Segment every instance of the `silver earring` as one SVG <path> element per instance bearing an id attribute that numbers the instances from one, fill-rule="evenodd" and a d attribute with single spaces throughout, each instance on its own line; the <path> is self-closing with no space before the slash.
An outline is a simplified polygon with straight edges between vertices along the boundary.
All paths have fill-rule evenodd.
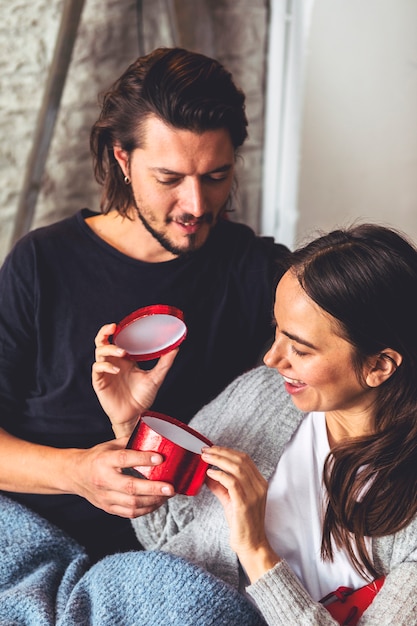
<path id="1" fill-rule="evenodd" d="M 128 176 L 124 176 L 124 183 L 127 185 L 129 185 L 131 182 L 130 178 Z"/>

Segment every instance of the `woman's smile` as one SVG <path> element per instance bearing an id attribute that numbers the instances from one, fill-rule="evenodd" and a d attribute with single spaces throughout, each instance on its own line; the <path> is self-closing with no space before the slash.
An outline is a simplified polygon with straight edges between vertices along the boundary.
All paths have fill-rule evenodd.
<path id="1" fill-rule="evenodd" d="M 299 380 L 292 379 L 282 375 L 283 379 L 285 383 L 285 387 L 288 393 L 292 395 L 299 392 L 306 387 L 306 384 Z"/>

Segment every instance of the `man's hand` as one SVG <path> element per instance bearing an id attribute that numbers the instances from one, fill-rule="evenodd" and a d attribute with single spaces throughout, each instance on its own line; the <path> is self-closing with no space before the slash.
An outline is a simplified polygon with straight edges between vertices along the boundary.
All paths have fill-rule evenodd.
<path id="1" fill-rule="evenodd" d="M 157 465 L 163 461 L 163 457 L 157 453 L 130 450 L 125 448 L 128 438 L 122 438 L 117 440 L 96 445 L 92 448 L 84 450 L 76 449 L 66 470 L 72 474 L 73 485 L 70 490 L 85 498 L 95 506 L 111 514 L 131 519 L 151 512 L 160 506 L 171 496 L 175 494 L 173 487 L 168 483 L 137 478 L 122 473 L 122 469 L 138 466 Z"/>
<path id="2" fill-rule="evenodd" d="M 158 465 L 163 461 L 163 457 L 157 453 L 126 449 L 128 437 L 101 443 L 88 449 L 50 447 L 21 440 L 0 429 L 0 489 L 22 493 L 43 494 L 73 494 L 85 498 L 95 506 L 109 513 L 127 518 L 139 517 L 156 509 L 175 493 L 173 486 L 167 482 L 146 480 L 123 474 L 123 469 L 139 466 Z M 20 461 L 16 464 L 17 457 Z"/>

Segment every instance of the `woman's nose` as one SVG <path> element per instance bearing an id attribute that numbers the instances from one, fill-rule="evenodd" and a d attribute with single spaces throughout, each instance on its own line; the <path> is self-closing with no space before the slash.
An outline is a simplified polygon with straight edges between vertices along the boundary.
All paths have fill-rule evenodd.
<path id="1" fill-rule="evenodd" d="M 263 358 L 263 360 L 264 364 L 271 368 L 275 367 L 274 366 L 273 347 L 272 345 L 271 347 L 266 353 Z"/>
<path id="2" fill-rule="evenodd" d="M 263 360 L 266 365 L 271 368 L 277 368 L 279 364 L 281 367 L 284 359 L 285 359 L 285 355 L 283 349 L 282 344 L 279 339 L 276 338 L 270 348 L 264 356 Z"/>

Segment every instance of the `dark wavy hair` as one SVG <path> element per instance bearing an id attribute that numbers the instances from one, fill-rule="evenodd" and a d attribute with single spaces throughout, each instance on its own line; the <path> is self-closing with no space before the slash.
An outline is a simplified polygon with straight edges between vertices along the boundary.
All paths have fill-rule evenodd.
<path id="1" fill-rule="evenodd" d="M 199 133 L 223 128 L 228 129 L 235 151 L 241 146 L 247 137 L 247 120 L 245 112 L 245 95 L 234 83 L 231 75 L 218 61 L 197 53 L 178 48 L 159 48 L 149 54 L 137 59 L 102 97 L 102 109 L 99 118 L 91 129 L 90 142 L 95 178 L 103 188 L 101 211 L 107 213 L 114 208 L 125 216 L 132 199 L 131 188 L 125 184 L 123 174 L 113 154 L 113 146 L 117 143 L 129 154 L 143 142 L 143 123 L 151 113 L 174 128 L 190 130 Z"/>
<path id="2" fill-rule="evenodd" d="M 389 347 L 402 355 L 402 362 L 389 379 L 379 386 L 375 408 L 375 433 L 341 442 L 333 448 L 325 463 L 324 478 L 328 501 L 323 524 L 322 558 L 333 559 L 332 540 L 339 547 L 345 547 L 355 568 L 374 577 L 382 574 L 366 550 L 365 537 L 379 537 L 389 535 L 405 527 L 417 513 L 417 250 L 400 232 L 379 225 L 360 224 L 322 236 L 295 252 L 291 260 L 291 269 L 310 298 L 338 321 L 339 332 L 354 348 L 354 365 L 361 383 L 360 371 L 367 358 Z"/>

